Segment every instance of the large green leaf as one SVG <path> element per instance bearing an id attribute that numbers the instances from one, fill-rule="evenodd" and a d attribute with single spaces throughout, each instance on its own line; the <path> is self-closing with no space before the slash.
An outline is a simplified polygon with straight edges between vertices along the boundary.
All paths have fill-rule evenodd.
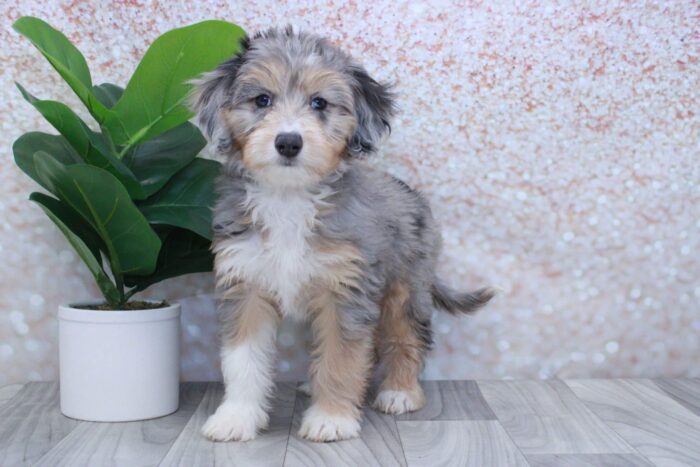
<path id="1" fill-rule="evenodd" d="M 94 132 L 66 105 L 57 101 L 39 100 L 24 89 L 21 85 L 16 84 L 25 99 L 31 104 L 61 133 L 86 163 L 109 171 L 123 184 L 134 199 L 142 199 L 146 197 L 139 182 L 129 168 L 112 154 L 105 144 L 100 134 Z"/>
<path id="2" fill-rule="evenodd" d="M 206 145 L 206 141 L 197 128 L 188 121 L 150 140 L 139 145 L 122 159 L 140 182 L 146 196 L 151 196 L 165 185 L 172 176 L 192 162 L 197 155 Z"/>
<path id="3" fill-rule="evenodd" d="M 205 238 L 211 239 L 212 208 L 215 200 L 214 182 L 220 171 L 221 165 L 215 161 L 197 158 L 189 165 L 174 175 L 166 185 L 153 196 L 138 204 L 141 211 L 151 223 L 172 225 L 193 231 Z"/>
<path id="4" fill-rule="evenodd" d="M 81 157 L 62 135 L 53 135 L 40 132 L 32 132 L 24 134 L 17 139 L 13 145 L 13 150 L 15 162 L 20 169 L 27 175 L 48 190 L 43 181 L 38 175 L 34 163 L 34 152 L 42 151 L 49 154 L 63 165 L 69 165 L 83 162 Z"/>
<path id="5" fill-rule="evenodd" d="M 45 208 L 50 210 L 55 216 L 61 219 L 62 223 L 82 240 L 101 266 L 102 262 L 100 250 L 106 250 L 102 241 L 92 227 L 77 213 L 67 204 L 57 199 L 42 193 L 35 192 L 30 195 L 29 199 L 41 205 Z"/>
<path id="6" fill-rule="evenodd" d="M 99 85 L 93 86 L 92 91 L 96 98 L 106 107 L 111 109 L 116 103 L 122 95 L 124 91 L 122 87 L 109 83 L 103 83 Z"/>
<path id="7" fill-rule="evenodd" d="M 60 230 L 84 262 L 95 279 L 106 300 L 111 304 L 119 303 L 120 294 L 101 266 L 99 249 L 96 250 L 96 238 L 94 233 L 87 230 L 82 220 L 73 213 L 68 206 L 64 205 L 60 201 L 40 193 L 34 193 L 29 197 L 32 201 L 36 202 Z"/>
<path id="8" fill-rule="evenodd" d="M 240 39 L 246 34 L 240 27 L 223 21 L 205 21 L 193 25 L 172 30 L 157 38 L 147 51 L 130 80 L 121 98 L 112 109 L 114 114 L 109 117 L 105 123 L 116 145 L 125 145 L 124 154 L 132 146 L 143 140 L 156 136 L 189 120 L 192 114 L 183 104 L 192 87 L 187 82 L 214 68 L 238 51 Z"/>
<path id="9" fill-rule="evenodd" d="M 176 228 L 167 228 L 161 235 L 162 245 L 156 269 L 153 274 L 146 276 L 125 276 L 125 285 L 135 288 L 140 291 L 156 283 L 166 279 L 192 273 L 212 271 L 213 265 L 213 255 L 210 250 L 210 241 L 188 230 Z"/>
<path id="10" fill-rule="evenodd" d="M 91 91 L 92 85 L 90 72 L 84 57 L 76 47 L 61 33 L 40 19 L 26 16 L 19 19 L 13 25 L 13 29 L 29 39 L 32 43 L 45 57 L 72 89 L 97 121 L 102 123 L 110 112 L 94 95 Z"/>
<path id="11" fill-rule="evenodd" d="M 41 100 L 32 95 L 22 86 L 18 83 L 16 85 L 25 100 L 35 107 L 46 119 L 55 128 L 60 132 L 83 158 L 99 158 L 95 153 L 100 153 L 96 146 L 100 144 L 98 139 L 85 123 L 67 106 L 60 102 L 48 100 Z"/>
<path id="12" fill-rule="evenodd" d="M 85 164 L 79 164 L 64 166 L 47 154 L 40 151 L 34 154 L 34 164 L 38 174 L 49 188 L 62 201 L 66 203 L 91 225 L 104 244 L 110 260 L 112 272 L 118 276 L 126 274 L 144 275 L 152 273 L 155 268 L 161 243 L 158 237 L 139 210 L 134 205 L 127 192 L 117 179 L 105 170 Z"/>

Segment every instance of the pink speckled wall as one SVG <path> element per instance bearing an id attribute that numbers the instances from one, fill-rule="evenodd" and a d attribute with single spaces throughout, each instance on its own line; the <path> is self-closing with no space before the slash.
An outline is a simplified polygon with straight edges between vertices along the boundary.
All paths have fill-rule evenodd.
<path id="1" fill-rule="evenodd" d="M 0 112 L 2 116 L 0 184 L 0 383 L 57 378 L 55 313 L 58 304 L 97 294 L 86 270 L 53 225 L 25 198 L 36 187 L 14 167 L 9 146 L 23 132 L 48 126 L 20 97 L 12 82 L 16 79 L 40 97 L 64 99 L 78 108 L 77 101 L 37 52 L 9 28 L 20 15 L 39 15 L 66 33 L 86 55 L 96 81 L 110 80 L 124 85 L 149 42 L 170 28 L 209 18 L 228 19 L 251 31 L 288 22 L 322 34 L 362 59 L 374 77 L 396 81 L 402 110 L 382 155 L 375 162 L 426 192 L 443 227 L 446 249 L 440 270 L 453 285 L 468 287 L 494 283 L 504 291 L 494 304 L 474 318 L 457 320 L 439 313 L 434 320 L 436 345 L 425 371 L 425 378 L 700 376 L 700 107 L 700 6 L 690 1 L 649 2 L 589 1 L 585 8 L 557 1 L 486 2 L 306 1 L 204 2 L 45 2 L 6 0 L 1 33 Z M 184 378 L 191 379 L 217 378 L 216 323 L 208 274 L 171 281 L 156 288 L 150 294 L 184 301 Z M 280 333 L 279 379 L 292 379 L 304 374 L 303 328 L 288 323 Z"/>

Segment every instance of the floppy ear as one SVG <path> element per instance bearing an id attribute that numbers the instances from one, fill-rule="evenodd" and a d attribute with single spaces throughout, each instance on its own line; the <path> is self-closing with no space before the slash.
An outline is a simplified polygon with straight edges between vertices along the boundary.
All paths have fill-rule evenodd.
<path id="1" fill-rule="evenodd" d="M 382 137 L 391 130 L 390 120 L 396 111 L 393 93 L 389 84 L 379 83 L 368 75 L 362 67 L 351 67 L 350 72 L 355 82 L 353 88 L 355 103 L 355 115 L 357 122 L 357 127 L 349 142 L 349 153 L 354 156 L 361 157 L 374 153 Z"/>
<path id="2" fill-rule="evenodd" d="M 234 84 L 239 70 L 245 61 L 245 53 L 249 50 L 250 41 L 247 35 L 241 41 L 239 53 L 219 66 L 215 70 L 204 74 L 198 79 L 191 81 L 194 86 L 190 99 L 190 108 L 196 115 L 195 121 L 210 143 L 216 144 L 218 151 L 223 153 L 229 150 L 231 146 L 231 136 L 225 128 L 221 120 L 221 110 L 231 103 Z"/>

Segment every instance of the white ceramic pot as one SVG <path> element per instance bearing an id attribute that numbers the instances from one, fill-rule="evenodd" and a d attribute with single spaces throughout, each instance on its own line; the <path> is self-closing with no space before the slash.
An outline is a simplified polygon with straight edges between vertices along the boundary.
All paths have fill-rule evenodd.
<path id="1" fill-rule="evenodd" d="M 145 310 L 113 311 L 86 310 L 67 306 L 59 306 L 60 405 L 62 413 L 71 418 L 92 421 L 114 422 L 140 420 L 163 416 L 177 411 L 179 398 L 180 338 L 180 304 Z"/>

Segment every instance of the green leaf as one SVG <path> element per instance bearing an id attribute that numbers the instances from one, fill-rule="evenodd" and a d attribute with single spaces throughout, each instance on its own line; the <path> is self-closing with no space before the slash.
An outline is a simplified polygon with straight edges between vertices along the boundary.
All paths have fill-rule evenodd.
<path id="1" fill-rule="evenodd" d="M 25 100 L 35 107 L 46 119 L 55 128 L 63 135 L 79 154 L 83 158 L 95 157 L 93 153 L 98 151 L 96 147 L 97 140 L 94 136 L 94 134 L 84 122 L 67 106 L 60 102 L 48 100 L 39 100 L 18 83 L 16 85 Z"/>
<path id="2" fill-rule="evenodd" d="M 92 87 L 92 91 L 96 98 L 106 107 L 111 109 L 116 103 L 122 95 L 124 91 L 122 87 L 109 83 L 104 83 L 99 85 Z"/>
<path id="3" fill-rule="evenodd" d="M 90 73 L 85 59 L 78 49 L 61 33 L 42 20 L 34 17 L 27 16 L 19 19 L 13 25 L 13 29 L 27 38 L 47 59 L 53 67 L 69 85 L 99 123 L 103 123 L 110 111 L 91 93 L 92 84 Z"/>
<path id="4" fill-rule="evenodd" d="M 134 287 L 140 291 L 156 283 L 166 279 L 196 272 L 207 272 L 213 270 L 213 255 L 210 250 L 210 241 L 188 230 L 176 228 L 169 228 L 161 235 L 162 245 L 156 269 L 153 274 L 146 276 L 125 276 L 125 284 L 129 287 Z"/>
<path id="5" fill-rule="evenodd" d="M 183 104 L 192 87 L 187 82 L 212 69 L 239 51 L 239 43 L 246 33 L 238 26 L 222 21 L 205 21 L 193 25 L 169 31 L 156 39 L 147 51 L 130 80 L 121 98 L 113 108 L 114 114 L 109 117 L 105 124 L 117 145 L 125 145 L 125 151 L 139 142 L 151 138 L 183 123 L 191 118 L 192 114 Z"/>
<path id="6" fill-rule="evenodd" d="M 34 163 L 38 174 L 53 193 L 74 210 L 96 231 L 106 248 L 114 275 L 119 276 L 126 274 L 146 275 L 154 272 L 161 242 L 144 217 L 132 202 L 127 192 L 117 179 L 108 172 L 99 168 L 84 164 L 64 166 L 47 154 L 41 151 L 34 154 Z"/>
<path id="7" fill-rule="evenodd" d="M 206 141 L 197 128 L 188 122 L 187 122 L 150 140 L 139 145 L 122 159 L 127 166 L 140 182 L 146 197 L 151 196 L 163 187 L 173 175 L 191 163 L 206 144 Z"/>
<path id="8" fill-rule="evenodd" d="M 40 193 L 33 193 L 29 199 L 38 204 L 47 215 L 61 231 L 91 272 L 108 303 L 115 304 L 119 302 L 120 295 L 116 288 L 102 268 L 100 261 L 100 252 L 94 250 L 95 245 L 89 245 L 94 240 L 79 227 L 82 220 L 74 217 L 69 208 L 61 203 L 60 201 Z"/>
<path id="9" fill-rule="evenodd" d="M 64 165 L 69 165 L 83 162 L 81 157 L 62 135 L 54 135 L 38 132 L 31 132 L 23 135 L 18 138 L 13 145 L 13 150 L 15 162 L 20 169 L 27 175 L 42 186 L 47 189 L 42 179 L 38 176 L 34 162 L 34 153 L 41 151 L 49 154 L 60 163 Z"/>
<path id="10" fill-rule="evenodd" d="M 83 161 L 89 164 L 106 170 L 113 174 L 126 188 L 133 199 L 142 199 L 146 197 L 140 183 L 126 165 L 110 153 L 100 134 L 94 132 L 66 105 L 56 101 L 40 100 L 29 93 L 23 87 L 17 83 L 18 88 L 27 102 L 33 105 L 65 138 L 73 147 Z"/>
<path id="11" fill-rule="evenodd" d="M 101 266 L 102 260 L 100 251 L 106 249 L 100 238 L 91 226 L 77 213 L 67 204 L 57 199 L 42 193 L 35 192 L 30 195 L 29 199 L 37 203 L 50 210 L 56 216 L 75 234 L 83 241 Z"/>
<path id="12" fill-rule="evenodd" d="M 172 177 L 168 183 L 153 196 L 138 204 L 141 211 L 151 223 L 172 225 L 193 231 L 205 238 L 211 239 L 212 209 L 215 199 L 214 182 L 220 171 L 221 165 L 215 161 L 197 158 L 189 165 Z"/>

